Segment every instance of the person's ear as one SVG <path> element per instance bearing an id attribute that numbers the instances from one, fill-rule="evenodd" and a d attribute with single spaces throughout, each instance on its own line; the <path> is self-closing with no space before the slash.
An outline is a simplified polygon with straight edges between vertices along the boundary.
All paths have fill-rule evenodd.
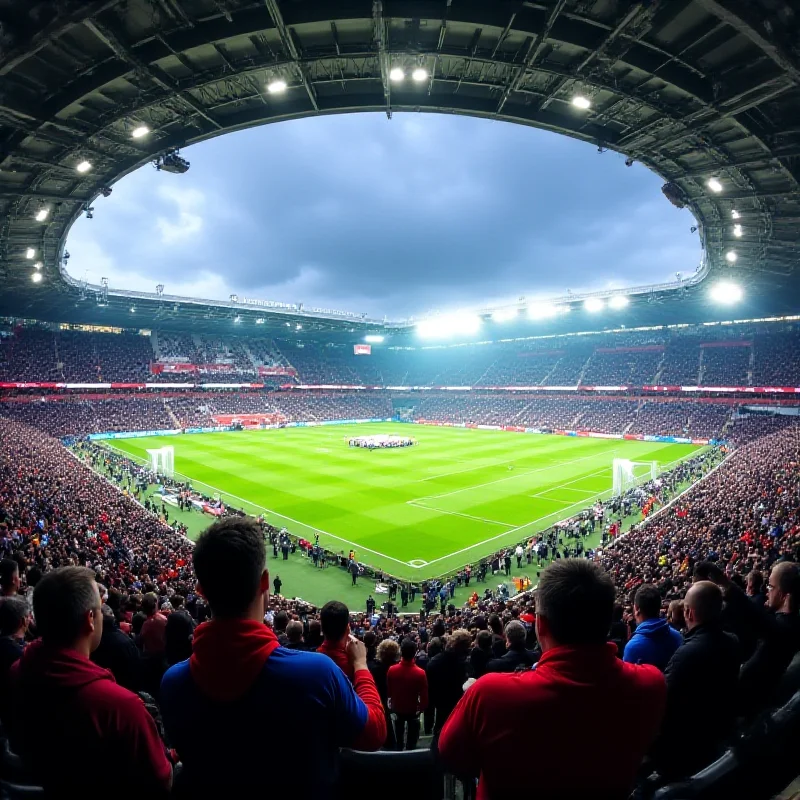
<path id="1" fill-rule="evenodd" d="M 268 592 L 270 583 L 269 580 L 269 573 L 267 569 L 264 569 L 260 581 L 260 591 L 262 594 Z"/>

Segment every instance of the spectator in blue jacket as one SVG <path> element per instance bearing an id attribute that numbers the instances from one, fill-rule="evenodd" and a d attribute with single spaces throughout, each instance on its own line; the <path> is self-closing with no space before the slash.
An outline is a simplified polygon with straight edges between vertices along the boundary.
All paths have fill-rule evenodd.
<path id="1" fill-rule="evenodd" d="M 660 617 L 661 597 L 657 588 L 650 584 L 643 584 L 638 589 L 634 597 L 634 614 L 637 624 L 635 631 L 625 647 L 623 658 L 625 662 L 637 664 L 651 664 L 663 672 L 674 653 L 683 641 L 682 635 L 668 624 L 667 620 Z"/>

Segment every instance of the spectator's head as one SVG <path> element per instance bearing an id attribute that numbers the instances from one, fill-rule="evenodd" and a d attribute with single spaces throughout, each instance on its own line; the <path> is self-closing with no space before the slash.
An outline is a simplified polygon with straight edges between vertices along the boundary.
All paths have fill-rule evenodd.
<path id="1" fill-rule="evenodd" d="M 41 567 L 34 565 L 29 568 L 26 573 L 26 581 L 29 588 L 35 588 L 41 578 L 43 573 Z"/>
<path id="2" fill-rule="evenodd" d="M 273 628 L 276 634 L 280 634 L 286 631 L 289 623 L 289 616 L 287 612 L 283 610 L 279 610 L 274 614 L 273 623 Z"/>
<path id="3" fill-rule="evenodd" d="M 377 660 L 382 663 L 389 666 L 393 665 L 398 661 L 400 652 L 400 647 L 395 640 L 387 639 L 379 643 L 377 650 Z"/>
<path id="4" fill-rule="evenodd" d="M 669 603 L 667 614 L 667 620 L 670 626 L 671 626 L 677 630 L 681 630 L 686 627 L 686 623 L 684 607 L 684 600 L 674 600 Z"/>
<path id="5" fill-rule="evenodd" d="M 101 602 L 93 572 L 87 568 L 70 566 L 55 569 L 45 574 L 35 589 L 33 601 L 36 627 L 46 645 L 73 649 L 87 656 L 99 645 L 102 634 L 102 621 Z"/>
<path id="6" fill-rule="evenodd" d="M 747 579 L 746 590 L 748 595 L 753 596 L 760 594 L 763 590 L 764 578 L 763 573 L 758 570 L 753 570 L 748 574 Z"/>
<path id="7" fill-rule="evenodd" d="M 0 591 L 4 597 L 15 596 L 18 592 L 20 584 L 19 567 L 16 561 L 5 557 L 0 563 Z"/>
<path id="8" fill-rule="evenodd" d="M 403 638 L 400 648 L 401 656 L 405 661 L 411 661 L 415 658 L 417 650 L 416 642 L 410 638 Z"/>
<path id="9" fill-rule="evenodd" d="M 800 605 L 800 568 L 797 564 L 789 562 L 782 562 L 774 566 L 770 574 L 767 586 L 767 594 L 766 605 L 775 612 L 796 614 Z"/>
<path id="10" fill-rule="evenodd" d="M 637 590 L 635 594 L 633 603 L 635 619 L 639 623 L 652 619 L 656 619 L 660 616 L 661 604 L 661 596 L 657 588 L 651 584 L 643 584 Z"/>
<path id="11" fill-rule="evenodd" d="M 444 648 L 444 644 L 442 638 L 438 637 L 433 637 L 428 644 L 427 649 L 427 653 L 430 659 L 443 652 Z"/>
<path id="12" fill-rule="evenodd" d="M 263 535 L 257 520 L 247 517 L 231 517 L 213 524 L 198 538 L 193 555 L 193 560 L 198 592 L 206 598 L 213 616 L 231 618 L 242 617 L 263 620 L 266 598 L 269 588 L 269 574 L 265 567 L 266 557 Z"/>
<path id="13" fill-rule="evenodd" d="M 322 633 L 326 641 L 339 643 L 348 636 L 350 630 L 350 620 L 349 611 L 346 605 L 338 601 L 330 601 L 322 607 L 320 614 L 320 618 Z"/>
<path id="14" fill-rule="evenodd" d="M 23 637 L 26 631 L 30 620 L 30 605 L 23 597 L 17 596 L 0 598 L 0 637 Z"/>
<path id="15" fill-rule="evenodd" d="M 466 655 L 471 647 L 472 638 L 468 630 L 462 629 L 456 629 L 446 640 L 446 650 L 454 652 L 460 655 Z"/>
<path id="16" fill-rule="evenodd" d="M 691 630 L 699 625 L 716 623 L 720 621 L 722 615 L 723 599 L 722 592 L 718 586 L 710 581 L 696 581 L 689 589 L 684 600 L 684 613 L 687 629 Z"/>
<path id="17" fill-rule="evenodd" d="M 148 618 L 154 616 L 158 609 L 158 596 L 153 592 L 148 592 L 143 596 L 142 603 L 142 610 Z"/>
<path id="18" fill-rule="evenodd" d="M 509 648 L 524 648 L 527 636 L 527 631 L 521 622 L 515 620 L 508 623 L 505 628 L 505 634 Z"/>
<path id="19" fill-rule="evenodd" d="M 303 624 L 297 620 L 291 620 L 286 627 L 286 635 L 290 644 L 301 644 L 303 637 Z"/>
<path id="20" fill-rule="evenodd" d="M 489 627 L 493 634 L 498 635 L 503 635 L 503 629 L 502 622 L 498 614 L 493 613 L 488 616 L 488 623 Z"/>
<path id="21" fill-rule="evenodd" d="M 475 647 L 487 653 L 491 652 L 492 636 L 490 632 L 486 630 L 480 630 L 477 634 L 475 641 Z"/>
<path id="22" fill-rule="evenodd" d="M 560 645 L 566 646 L 605 643 L 610 626 L 615 596 L 614 586 L 609 575 L 593 562 L 583 559 L 568 559 L 554 562 L 542 572 L 537 593 L 536 635 L 543 652 Z"/>

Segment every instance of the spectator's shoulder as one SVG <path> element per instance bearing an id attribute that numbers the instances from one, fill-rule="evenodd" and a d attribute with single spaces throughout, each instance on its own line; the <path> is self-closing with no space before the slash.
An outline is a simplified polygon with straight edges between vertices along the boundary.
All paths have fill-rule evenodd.
<path id="1" fill-rule="evenodd" d="M 622 667 L 625 678 L 643 692 L 649 693 L 662 694 L 666 692 L 666 684 L 664 675 L 657 667 L 647 664 L 635 664 L 623 662 Z"/>

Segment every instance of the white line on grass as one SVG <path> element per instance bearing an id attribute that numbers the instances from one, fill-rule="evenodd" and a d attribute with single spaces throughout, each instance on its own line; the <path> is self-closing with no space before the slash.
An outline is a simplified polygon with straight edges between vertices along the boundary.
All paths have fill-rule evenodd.
<path id="1" fill-rule="evenodd" d="M 460 512 L 443 510 L 422 505 L 417 501 L 412 500 L 410 501 L 406 501 L 407 504 L 417 508 L 442 514 L 447 514 L 472 519 L 489 524 L 500 525 L 511 528 L 513 528 L 514 524 L 493 520 Z"/>
<path id="2" fill-rule="evenodd" d="M 472 471 L 476 471 L 482 469 L 486 469 L 511 463 L 520 459 L 509 459 L 502 461 L 495 461 L 491 463 L 478 466 L 475 466 L 465 469 L 442 473 L 413 481 L 409 482 L 411 483 L 426 482 L 453 475 L 462 474 Z M 467 461 L 455 460 L 455 463 L 470 463 Z"/>
<path id="3" fill-rule="evenodd" d="M 568 491 L 579 491 L 586 492 L 592 495 L 597 493 L 593 491 L 568 489 L 571 485 L 602 474 L 608 471 L 609 467 L 605 467 L 594 472 L 583 475 L 578 478 L 560 485 L 552 487 L 549 489 L 542 492 L 532 494 L 526 496 L 533 498 L 542 498 L 552 500 L 552 498 L 543 497 L 548 493 L 564 489 Z M 568 503 L 570 501 L 559 501 Z"/>

